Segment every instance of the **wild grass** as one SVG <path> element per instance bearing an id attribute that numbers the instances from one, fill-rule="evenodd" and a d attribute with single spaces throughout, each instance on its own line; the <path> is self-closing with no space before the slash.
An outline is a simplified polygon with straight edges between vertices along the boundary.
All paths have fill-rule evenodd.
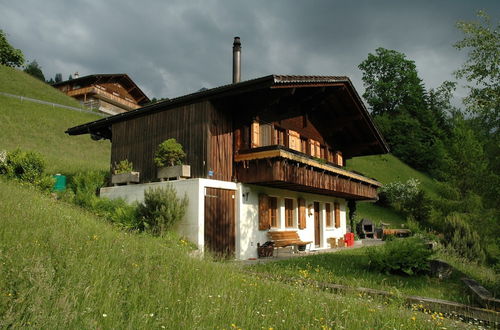
<path id="1" fill-rule="evenodd" d="M 496 298 L 500 298 L 500 273 L 489 267 L 471 262 L 462 258 L 457 257 L 452 254 L 443 251 L 438 254 L 438 258 L 442 260 L 447 262 L 464 275 L 475 280 L 483 286 L 493 294 Z"/>
<path id="2" fill-rule="evenodd" d="M 327 294 L 307 288 L 294 288 L 278 282 L 272 282 L 241 274 L 232 264 L 218 263 L 191 257 L 184 243 L 173 235 L 159 238 L 120 231 L 88 213 L 12 182 L 0 181 L 0 297 L 0 328 L 17 328 L 27 326 L 37 328 L 170 328 L 212 328 L 277 329 L 334 327 L 355 329 L 374 328 L 423 329 L 450 325 L 447 320 L 434 320 L 428 315 L 412 312 L 395 303 L 385 305 L 381 302 L 348 296 Z"/>
<path id="3" fill-rule="evenodd" d="M 405 276 L 382 273 L 370 270 L 367 253 L 368 249 L 375 249 L 379 247 L 367 247 L 369 248 L 349 249 L 335 253 L 313 255 L 254 266 L 254 270 L 298 279 L 307 278 L 327 283 L 340 284 L 352 287 L 360 287 L 384 290 L 395 294 L 414 295 L 441 299 L 464 303 L 470 303 L 471 297 L 464 293 L 465 287 L 460 280 L 459 274 L 454 274 L 450 279 L 442 280 L 424 275 L 416 276 Z"/>
<path id="4" fill-rule="evenodd" d="M 76 107 L 80 107 L 80 103 L 74 99 L 68 96 L 49 85 L 43 82 L 20 70 L 0 65 L 0 92 L 4 92 L 16 95 L 28 97 L 59 104 Z"/>
<path id="5" fill-rule="evenodd" d="M 47 163 L 47 171 L 52 174 L 59 173 L 73 173 L 86 170 L 109 170 L 110 148 L 110 141 L 92 141 L 88 135 L 78 136 L 70 136 L 64 133 L 67 128 L 101 118 L 95 115 L 87 113 L 82 113 L 66 109 L 58 108 L 40 104 L 25 102 L 12 98 L 0 95 L 0 136 L 0 150 L 13 150 L 17 148 L 39 152 L 43 155 Z M 53 88 L 49 86 L 45 88 Z"/>

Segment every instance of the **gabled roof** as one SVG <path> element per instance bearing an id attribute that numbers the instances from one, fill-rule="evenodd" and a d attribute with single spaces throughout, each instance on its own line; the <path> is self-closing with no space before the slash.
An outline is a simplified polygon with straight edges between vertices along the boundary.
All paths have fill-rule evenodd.
<path id="1" fill-rule="evenodd" d="M 65 132 L 70 135 L 90 134 L 105 138 L 111 138 L 111 125 L 120 122 L 158 112 L 185 105 L 207 100 L 213 101 L 248 95 L 263 90 L 289 89 L 294 90 L 304 88 L 313 98 L 314 92 L 318 88 L 322 90 L 336 88 L 342 90 L 342 94 L 348 98 L 350 106 L 356 111 L 355 118 L 363 123 L 362 128 L 364 139 L 369 141 L 369 147 L 373 150 L 369 153 L 362 152 L 358 155 L 387 153 L 389 149 L 381 134 L 375 126 L 367 110 L 348 77 L 342 76 L 310 76 L 288 75 L 270 75 L 264 77 L 227 85 L 205 90 L 156 103 L 142 108 L 108 117 L 88 123 L 70 128 Z M 345 124 L 353 115 L 345 116 Z M 358 156 L 357 152 L 349 156 Z"/>
<path id="2" fill-rule="evenodd" d="M 136 101 L 138 104 L 142 105 L 151 101 L 146 95 L 134 82 L 127 74 L 119 73 L 121 74 L 97 74 L 89 75 L 60 82 L 52 84 L 53 87 L 57 87 L 62 86 L 69 84 L 78 84 L 82 86 L 87 86 L 95 84 L 114 83 L 118 83 L 122 85 L 127 91 Z"/>

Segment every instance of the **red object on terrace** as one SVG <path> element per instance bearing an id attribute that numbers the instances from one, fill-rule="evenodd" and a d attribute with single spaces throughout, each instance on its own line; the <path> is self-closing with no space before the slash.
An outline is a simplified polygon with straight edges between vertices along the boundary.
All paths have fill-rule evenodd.
<path id="1" fill-rule="evenodd" d="M 348 247 L 354 245 L 354 234 L 352 233 L 346 233 L 344 236 L 345 242 L 346 242 Z"/>

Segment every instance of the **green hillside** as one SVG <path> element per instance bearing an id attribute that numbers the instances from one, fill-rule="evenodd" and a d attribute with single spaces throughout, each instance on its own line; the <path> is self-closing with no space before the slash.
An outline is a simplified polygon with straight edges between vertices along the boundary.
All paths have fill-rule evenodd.
<path id="1" fill-rule="evenodd" d="M 411 178 L 415 178 L 419 180 L 422 188 L 430 197 L 438 197 L 438 183 L 427 175 L 416 170 L 407 165 L 391 154 L 382 155 L 359 157 L 354 158 L 347 161 L 347 169 L 359 172 L 369 177 L 375 178 L 382 183 L 386 184 L 397 181 L 404 182 Z M 406 221 L 403 215 L 392 209 L 385 208 L 372 203 L 364 203 L 362 202 L 357 204 L 357 219 L 368 218 L 378 223 L 382 222 L 390 224 L 393 227 L 401 227 Z"/>
<path id="2" fill-rule="evenodd" d="M 81 107 L 79 102 L 72 98 L 65 95 L 65 94 L 24 72 L 16 69 L 0 65 L 0 92 L 4 92 L 16 95 L 28 97 L 54 103 L 76 107 Z"/>
<path id="3" fill-rule="evenodd" d="M 375 178 L 382 183 L 385 184 L 396 181 L 405 182 L 411 178 L 415 178 L 419 180 L 421 184 L 421 188 L 425 190 L 431 197 L 437 197 L 438 193 L 438 183 L 427 175 L 412 168 L 391 154 L 387 154 L 385 155 L 380 155 L 361 157 L 357 157 L 347 161 L 347 169 L 354 170 L 360 172 L 369 177 Z"/>
<path id="4" fill-rule="evenodd" d="M 0 328 L 14 328 L 27 327 L 53 329 L 64 328 L 118 328 L 139 329 L 143 328 L 222 329 L 278 329 L 347 328 L 351 329 L 378 328 L 432 329 L 450 322 L 431 319 L 431 315 L 416 313 L 401 306 L 398 300 L 384 304 L 365 297 L 337 295 L 320 292 L 313 288 L 295 287 L 242 274 L 230 263 L 216 263 L 191 257 L 182 241 L 175 238 L 161 238 L 124 232 L 78 208 L 53 199 L 34 190 L 0 179 L 0 293 Z"/>
<path id="5" fill-rule="evenodd" d="M 40 152 L 46 158 L 49 173 L 73 173 L 80 170 L 99 169 L 105 170 L 109 168 L 110 150 L 110 141 L 92 141 L 88 135 L 82 136 L 69 136 L 63 132 L 70 127 L 101 118 L 103 118 L 93 114 L 24 101 L 18 99 L 0 95 L 0 130 L 1 134 L 0 145 L 0 150 L 12 150 L 18 148 Z M 14 94 L 21 93 L 26 96 L 67 105 L 78 106 L 78 102 L 53 88 L 22 72 L 11 68 L 0 66 L 0 91 L 6 91 Z"/>

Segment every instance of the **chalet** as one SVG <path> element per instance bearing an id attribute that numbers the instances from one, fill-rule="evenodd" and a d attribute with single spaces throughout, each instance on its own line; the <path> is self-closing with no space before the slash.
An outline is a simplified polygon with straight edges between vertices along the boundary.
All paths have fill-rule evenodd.
<path id="1" fill-rule="evenodd" d="M 127 74 L 95 74 L 55 83 L 52 86 L 56 88 L 79 101 L 86 106 L 100 111 L 107 114 L 113 115 L 137 109 L 151 101 L 143 92 L 132 80 Z"/>
<path id="2" fill-rule="evenodd" d="M 157 179 L 153 156 L 157 145 L 169 138 L 174 138 L 182 144 L 187 154 L 185 163 L 191 165 L 191 179 L 169 181 L 182 194 L 187 194 L 190 208 L 176 230 L 203 249 L 229 253 L 240 259 L 257 257 L 257 243 L 262 244 L 269 240 L 268 231 L 296 231 L 302 241 L 311 241 L 314 249 L 328 248 L 328 238 L 341 238 L 346 232 L 347 200 L 375 200 L 380 182 L 345 169 L 345 161 L 351 157 L 388 153 L 388 147 L 372 121 L 361 99 L 348 78 L 339 76 L 309 76 L 271 75 L 238 83 L 239 65 L 235 65 L 234 83 L 161 102 L 139 109 L 70 128 L 65 132 L 71 135 L 91 134 L 94 139 L 108 139 L 112 141 L 111 164 L 126 159 L 134 163 L 134 170 L 141 172 L 139 184 L 103 188 L 100 195 L 112 198 L 122 197 L 129 201 L 142 200 L 145 189 L 165 184 Z"/>

